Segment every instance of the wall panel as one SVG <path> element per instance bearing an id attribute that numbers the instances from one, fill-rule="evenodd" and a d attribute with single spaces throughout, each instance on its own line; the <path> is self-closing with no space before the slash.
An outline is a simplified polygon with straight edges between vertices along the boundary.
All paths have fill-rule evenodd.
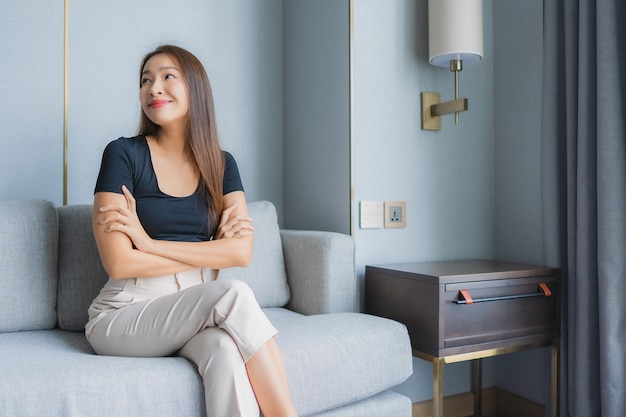
<path id="1" fill-rule="evenodd" d="M 284 174 L 285 226 L 291 228 L 322 230 L 350 233 L 350 141 L 349 0 L 284 0 Z"/>
<path id="2" fill-rule="evenodd" d="M 451 259 L 492 258 L 495 254 L 493 99 L 492 6 L 489 0 L 483 0 L 484 47 L 485 57 L 479 64 L 465 67 L 460 75 L 459 95 L 469 99 L 469 111 L 460 113 L 458 126 L 454 124 L 454 117 L 450 115 L 442 118 L 442 131 L 423 131 L 420 125 L 420 91 L 440 92 L 443 102 L 454 97 L 454 77 L 448 69 L 432 67 L 428 62 L 428 0 L 359 0 L 354 2 L 353 141 L 354 212 L 357 274 L 362 285 L 366 265 Z M 401 229 L 360 229 L 359 224 L 359 204 L 361 200 L 402 201 L 407 202 L 406 227 Z M 432 364 L 414 358 L 414 375 L 397 389 L 415 402 L 432 398 Z M 455 376 L 446 379 L 445 395 L 469 391 L 469 365 L 460 363 L 447 366 L 445 372 Z M 485 384 L 491 381 L 489 370 L 485 369 Z"/>
<path id="3" fill-rule="evenodd" d="M 64 10 L 62 1 L 28 0 L 24 1 L 4 1 L 0 13 L 0 54 L 2 60 L 0 74 L 0 200 L 8 200 L 38 198 L 50 200 L 58 204 L 62 203 L 63 153 L 63 59 Z"/>
<path id="4" fill-rule="evenodd" d="M 280 0 L 265 1 L 245 0 L 227 1 L 185 0 L 174 3 L 155 2 L 150 0 L 113 0 L 105 2 L 93 0 L 70 1 L 70 12 L 69 187 L 69 204 L 90 202 L 103 148 L 110 141 L 121 136 L 135 135 L 139 118 L 138 83 L 139 64 L 145 53 L 162 43 L 172 43 L 189 49 L 204 63 L 213 87 L 219 128 L 223 147 L 234 154 L 239 164 L 249 200 L 265 199 L 273 201 L 280 209 L 282 202 L 282 47 L 282 4 Z"/>

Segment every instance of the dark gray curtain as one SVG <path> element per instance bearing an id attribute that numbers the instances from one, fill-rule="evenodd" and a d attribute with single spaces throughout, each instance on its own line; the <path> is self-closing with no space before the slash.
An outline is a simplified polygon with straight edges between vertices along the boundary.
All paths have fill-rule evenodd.
<path id="1" fill-rule="evenodd" d="M 542 112 L 543 116 L 543 184 L 544 242 L 547 263 L 558 264 L 562 267 L 563 292 L 563 328 L 561 374 L 561 417 L 626 416 L 626 84 L 626 0 L 544 0 L 544 76 Z"/>

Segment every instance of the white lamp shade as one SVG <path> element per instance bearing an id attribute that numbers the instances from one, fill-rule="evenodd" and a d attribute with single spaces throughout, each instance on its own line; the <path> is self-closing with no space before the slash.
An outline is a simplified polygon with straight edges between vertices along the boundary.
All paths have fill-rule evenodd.
<path id="1" fill-rule="evenodd" d="M 429 0 L 428 6 L 429 20 L 429 60 L 432 65 L 443 67 L 449 67 L 451 60 L 459 58 L 463 60 L 463 64 L 470 64 L 479 62 L 483 56 L 483 19 L 482 0 Z"/>

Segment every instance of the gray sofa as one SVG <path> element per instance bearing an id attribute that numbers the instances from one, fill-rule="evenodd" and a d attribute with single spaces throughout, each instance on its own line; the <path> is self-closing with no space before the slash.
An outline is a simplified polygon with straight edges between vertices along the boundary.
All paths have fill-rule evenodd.
<path id="1" fill-rule="evenodd" d="M 101 417 L 113 416 L 180 417 L 205 415 L 202 382 L 194 366 L 181 357 L 151 358 L 131 358 L 96 356 L 86 341 L 83 330 L 87 317 L 87 308 L 107 278 L 99 260 L 91 229 L 91 206 L 85 205 L 57 207 L 44 200 L 0 202 L 0 417 L 54 416 Z M 278 330 L 277 340 L 285 359 L 290 387 L 299 415 L 325 417 L 410 417 L 411 400 L 390 390 L 412 373 L 411 348 L 406 328 L 397 322 L 356 312 L 356 289 L 353 240 L 347 235 L 324 232 L 279 230 L 274 206 L 267 202 L 254 202 L 249 205 L 256 229 L 254 254 L 250 267 L 222 271 L 219 279 L 242 279 L 252 287 L 261 305 Z"/>

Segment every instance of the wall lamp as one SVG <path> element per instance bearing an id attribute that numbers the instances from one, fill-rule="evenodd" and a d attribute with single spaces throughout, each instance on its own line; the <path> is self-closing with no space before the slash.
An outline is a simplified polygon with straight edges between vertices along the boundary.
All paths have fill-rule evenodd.
<path id="1" fill-rule="evenodd" d="M 482 0 L 429 0 L 428 5 L 429 29 L 429 63 L 438 67 L 448 67 L 454 74 L 454 101 L 440 102 L 440 93 L 430 92 L 421 92 L 422 120 L 422 130 L 441 130 L 441 116 L 453 113 L 455 114 L 455 123 L 458 124 L 458 113 L 468 110 L 468 98 L 459 98 L 458 86 L 459 82 L 459 74 L 464 64 L 471 64 L 479 62 L 483 56 L 483 35 Z"/>

